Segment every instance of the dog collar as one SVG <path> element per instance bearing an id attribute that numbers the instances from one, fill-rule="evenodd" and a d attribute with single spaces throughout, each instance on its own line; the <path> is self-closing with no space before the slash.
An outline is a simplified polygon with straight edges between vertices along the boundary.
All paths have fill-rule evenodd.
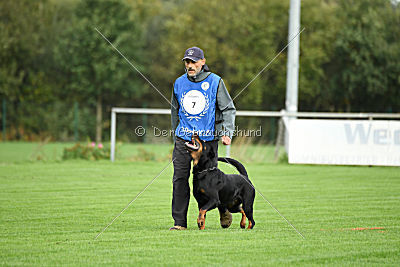
<path id="1" fill-rule="evenodd" d="M 204 169 L 206 170 L 198 171 L 197 174 L 199 174 L 205 172 L 211 171 L 217 169 L 217 167 L 211 167 L 213 168 Z"/>

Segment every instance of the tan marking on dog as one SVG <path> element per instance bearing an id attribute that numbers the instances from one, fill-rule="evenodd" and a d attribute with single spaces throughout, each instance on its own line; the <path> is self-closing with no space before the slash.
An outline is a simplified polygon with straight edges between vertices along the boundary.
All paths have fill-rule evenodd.
<path id="1" fill-rule="evenodd" d="M 200 230 L 204 230 L 205 228 L 205 216 L 207 211 L 205 210 L 200 209 L 199 211 L 199 215 L 197 221 L 198 226 Z"/>
<path id="2" fill-rule="evenodd" d="M 197 165 L 202 153 L 203 147 L 201 142 L 198 136 L 197 135 L 195 136 L 194 137 L 199 145 L 199 149 L 196 151 L 192 151 L 190 152 L 191 156 L 193 159 L 193 166 L 196 166 Z"/>
<path id="3" fill-rule="evenodd" d="M 244 229 L 246 226 L 246 216 L 243 209 L 240 210 L 242 211 L 240 211 L 242 215 L 242 217 L 240 223 L 240 227 Z M 250 221 L 249 222 L 250 224 Z"/>

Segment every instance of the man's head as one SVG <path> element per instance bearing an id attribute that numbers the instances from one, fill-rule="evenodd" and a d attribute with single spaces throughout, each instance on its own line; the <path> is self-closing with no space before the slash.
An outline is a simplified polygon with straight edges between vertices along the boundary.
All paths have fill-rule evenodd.
<path id="1" fill-rule="evenodd" d="M 200 48 L 196 47 L 191 47 L 186 50 L 183 58 L 182 61 L 184 61 L 186 70 L 189 77 L 194 77 L 199 74 L 205 64 L 206 60 L 203 52 Z"/>

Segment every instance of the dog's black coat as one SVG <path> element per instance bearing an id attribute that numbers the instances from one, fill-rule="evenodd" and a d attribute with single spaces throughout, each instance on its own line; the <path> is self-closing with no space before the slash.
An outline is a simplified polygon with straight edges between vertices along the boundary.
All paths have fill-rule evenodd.
<path id="1" fill-rule="evenodd" d="M 202 142 L 203 148 L 202 152 L 197 164 L 193 169 L 193 193 L 196 200 L 197 200 L 199 209 L 208 211 L 217 207 L 222 212 L 229 210 L 229 212 L 234 213 L 241 212 L 242 207 L 246 216 L 251 223 L 250 228 L 253 228 L 255 224 L 253 217 L 253 206 L 255 195 L 255 190 L 249 178 L 245 168 L 240 162 L 230 158 L 218 158 L 218 161 L 227 163 L 232 165 L 238 170 L 240 174 L 226 174 L 217 168 L 217 163 L 215 159 L 215 152 L 211 146 L 207 146 L 207 143 Z"/>

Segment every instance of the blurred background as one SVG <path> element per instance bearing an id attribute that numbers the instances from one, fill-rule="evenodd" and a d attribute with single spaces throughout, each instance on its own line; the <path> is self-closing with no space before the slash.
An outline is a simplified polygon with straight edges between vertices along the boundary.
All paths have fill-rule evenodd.
<path id="1" fill-rule="evenodd" d="M 188 0 L 118 0 L 97 1 L 87 0 L 1 0 L 0 5 L 0 94 L 3 141 L 21 140 L 26 141 L 110 141 L 110 112 L 112 107 L 169 108 L 169 104 L 93 29 L 101 31 L 169 100 L 174 80 L 184 72 L 181 59 L 187 47 L 198 46 L 204 50 L 207 63 L 212 71 L 222 76 L 232 97 L 237 94 L 288 42 L 289 0 L 216 1 Z M 399 1 L 383 0 L 307 0 L 301 2 L 301 28 L 305 27 L 300 40 L 299 111 L 356 112 L 376 112 L 395 113 L 400 112 L 400 7 Z M 285 108 L 287 49 L 235 101 L 237 110 L 259 110 L 278 111 Z M 133 132 L 140 124 L 147 128 L 170 129 L 170 117 L 166 115 L 122 115 L 118 116 L 117 139 L 126 142 L 162 142 L 148 136 L 140 137 Z M 264 133 L 255 141 L 269 144 L 277 139 L 277 118 L 249 118 L 237 117 L 237 123 L 240 128 L 258 129 L 260 124 Z"/>

